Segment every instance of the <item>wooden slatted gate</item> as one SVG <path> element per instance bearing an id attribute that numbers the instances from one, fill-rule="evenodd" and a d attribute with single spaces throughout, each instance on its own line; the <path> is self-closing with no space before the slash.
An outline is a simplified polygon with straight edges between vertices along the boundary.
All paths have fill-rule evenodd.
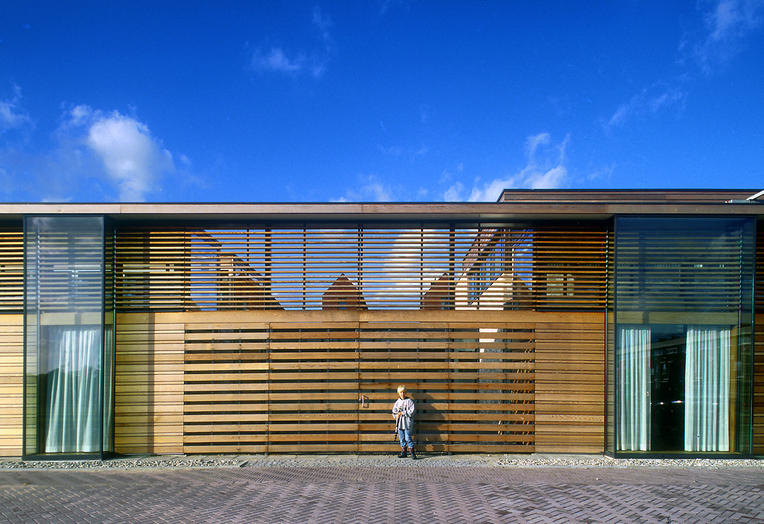
<path id="1" fill-rule="evenodd" d="M 474 314 L 455 314 L 451 320 L 433 320 L 420 313 L 361 315 L 356 312 L 290 312 L 291 320 L 251 321 L 252 313 L 238 317 L 243 321 L 210 322 L 208 313 L 187 314 L 185 326 L 185 374 L 183 448 L 185 453 L 224 452 L 361 452 L 391 450 L 393 426 L 390 410 L 398 384 L 406 384 L 413 393 L 418 410 L 417 438 L 423 449 L 437 451 L 531 452 L 534 445 L 534 331 L 533 324 L 475 320 Z"/>

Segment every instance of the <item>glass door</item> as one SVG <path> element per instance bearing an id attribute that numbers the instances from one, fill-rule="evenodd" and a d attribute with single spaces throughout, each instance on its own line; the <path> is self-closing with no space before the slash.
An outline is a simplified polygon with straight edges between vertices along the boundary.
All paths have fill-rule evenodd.
<path id="1" fill-rule="evenodd" d="M 684 446 L 684 406 L 685 350 L 685 326 L 666 326 L 654 326 L 651 330 L 651 344 L 650 367 L 651 429 L 650 450 L 655 451 L 675 451 L 682 450 Z"/>

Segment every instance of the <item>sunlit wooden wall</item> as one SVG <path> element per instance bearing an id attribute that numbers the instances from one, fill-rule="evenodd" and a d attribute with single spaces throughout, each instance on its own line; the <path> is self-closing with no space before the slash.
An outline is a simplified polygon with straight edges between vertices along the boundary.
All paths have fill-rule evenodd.
<path id="1" fill-rule="evenodd" d="M 537 451 L 602 452 L 604 439 L 604 327 L 602 314 L 483 311 L 401 312 L 356 311 L 187 312 L 125 313 L 118 316 L 116 445 L 118 452 L 250 453 L 271 452 L 369 452 L 395 449 L 391 411 L 397 385 L 406 384 L 417 403 L 417 439 L 423 450 L 459 452 L 528 452 Z"/>

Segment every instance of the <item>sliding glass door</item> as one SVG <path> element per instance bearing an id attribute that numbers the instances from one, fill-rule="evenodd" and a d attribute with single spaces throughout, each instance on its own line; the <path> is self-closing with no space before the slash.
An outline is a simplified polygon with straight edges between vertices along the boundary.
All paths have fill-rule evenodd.
<path id="1" fill-rule="evenodd" d="M 650 330 L 638 328 L 621 328 L 619 332 L 618 370 L 618 415 L 617 428 L 618 450 L 645 451 L 649 449 L 650 435 L 650 363 L 651 347 Z"/>
<path id="2" fill-rule="evenodd" d="M 613 403 L 609 414 L 614 422 L 613 452 L 618 453 L 751 453 L 753 239 L 753 222 L 746 218 L 691 218 L 623 217 L 616 220 L 615 330 L 613 358 L 609 360 Z"/>
<path id="3" fill-rule="evenodd" d="M 730 378 L 730 330 L 725 328 L 712 328 L 699 326 L 687 328 L 684 388 L 684 450 L 689 451 L 730 451 L 730 416 L 732 400 Z"/>
<path id="4" fill-rule="evenodd" d="M 731 330 L 727 328 L 674 325 L 657 325 L 650 328 L 621 327 L 619 331 L 618 374 L 618 451 L 658 451 L 729 452 L 732 432 L 730 413 L 735 413 L 734 382 L 730 380 L 731 356 Z"/>

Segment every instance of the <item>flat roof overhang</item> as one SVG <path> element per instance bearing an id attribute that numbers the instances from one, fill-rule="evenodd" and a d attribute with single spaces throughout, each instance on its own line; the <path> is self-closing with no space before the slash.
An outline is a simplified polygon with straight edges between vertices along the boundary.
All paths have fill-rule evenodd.
<path id="1" fill-rule="evenodd" d="M 223 203 L 38 203 L 0 204 L 0 220 L 20 219 L 25 215 L 69 215 L 82 214 L 105 215 L 118 222 L 139 221 L 255 221 L 259 222 L 280 221 L 306 222 L 311 221 L 470 221 L 489 222 L 493 221 L 558 220 L 602 220 L 618 215 L 640 214 L 693 215 L 764 215 L 764 204 L 760 202 L 668 202 L 664 201 L 618 202 L 585 202 L 572 201 L 472 203 Z"/>

